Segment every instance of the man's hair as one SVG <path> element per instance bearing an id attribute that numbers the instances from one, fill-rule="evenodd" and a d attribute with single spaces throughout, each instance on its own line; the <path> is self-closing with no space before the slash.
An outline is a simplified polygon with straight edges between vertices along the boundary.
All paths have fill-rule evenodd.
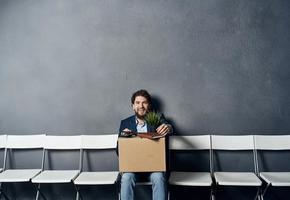
<path id="1" fill-rule="evenodd" d="M 151 107 L 152 103 L 151 96 L 146 90 L 142 89 L 140 90 L 139 90 L 132 94 L 131 101 L 132 104 L 134 104 L 135 99 L 137 96 L 141 96 L 147 99 L 148 102 Z"/>

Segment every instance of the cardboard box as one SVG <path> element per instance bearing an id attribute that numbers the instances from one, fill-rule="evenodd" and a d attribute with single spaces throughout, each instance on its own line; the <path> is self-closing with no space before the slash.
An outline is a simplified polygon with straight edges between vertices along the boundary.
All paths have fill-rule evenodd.
<path id="1" fill-rule="evenodd" d="M 146 138 L 135 137 L 131 138 L 118 138 L 119 152 L 119 171 L 124 172 L 149 172 L 166 171 L 166 155 L 165 142 L 165 138 L 161 138 L 156 140 L 151 140 Z"/>

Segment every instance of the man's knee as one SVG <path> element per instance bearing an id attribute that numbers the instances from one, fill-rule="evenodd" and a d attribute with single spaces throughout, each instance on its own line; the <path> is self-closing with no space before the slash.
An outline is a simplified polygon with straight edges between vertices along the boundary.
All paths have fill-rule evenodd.
<path id="1" fill-rule="evenodd" d="M 150 179 L 153 184 L 156 183 L 165 182 L 165 174 L 162 172 L 153 172 L 152 174 L 151 172 Z"/>
<path id="2" fill-rule="evenodd" d="M 124 173 L 122 174 L 121 183 L 132 183 L 133 182 L 134 183 L 136 179 L 135 176 L 135 174 L 133 173 Z"/>

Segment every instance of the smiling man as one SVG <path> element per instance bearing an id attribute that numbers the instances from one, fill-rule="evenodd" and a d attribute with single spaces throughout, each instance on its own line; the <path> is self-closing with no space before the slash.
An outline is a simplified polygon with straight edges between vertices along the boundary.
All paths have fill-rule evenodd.
<path id="1" fill-rule="evenodd" d="M 150 125 L 146 123 L 145 119 L 144 119 L 146 115 L 150 110 L 152 106 L 152 102 L 150 94 L 145 90 L 139 90 L 132 94 L 131 100 L 132 108 L 135 113 L 134 115 L 123 120 L 121 122 L 119 130 L 119 136 L 122 132 L 131 131 L 138 133 L 143 132 L 155 132 L 158 134 L 166 134 L 172 132 L 172 125 L 168 124 L 164 117 L 162 116 L 161 122 L 155 131 Z M 152 192 L 153 200 L 166 200 L 166 180 L 165 173 L 163 172 L 139 173 L 127 172 L 122 174 L 121 183 L 121 200 L 134 200 L 134 189 L 136 181 L 142 176 L 148 176 L 152 184 Z"/>

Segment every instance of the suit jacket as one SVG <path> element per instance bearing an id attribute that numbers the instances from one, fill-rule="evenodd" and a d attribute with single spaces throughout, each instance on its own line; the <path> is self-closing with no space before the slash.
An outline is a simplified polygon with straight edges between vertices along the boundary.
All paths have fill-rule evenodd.
<path id="1" fill-rule="evenodd" d="M 119 130 L 119 135 L 120 137 L 120 133 L 126 128 L 134 132 L 138 132 L 137 131 L 136 116 L 134 115 L 132 116 L 131 116 L 121 121 L 120 127 Z M 148 124 L 147 125 L 147 131 L 150 132 L 155 132 L 154 128 Z M 165 116 L 161 115 L 161 121 L 160 125 L 164 123 L 168 123 L 164 117 Z"/>

